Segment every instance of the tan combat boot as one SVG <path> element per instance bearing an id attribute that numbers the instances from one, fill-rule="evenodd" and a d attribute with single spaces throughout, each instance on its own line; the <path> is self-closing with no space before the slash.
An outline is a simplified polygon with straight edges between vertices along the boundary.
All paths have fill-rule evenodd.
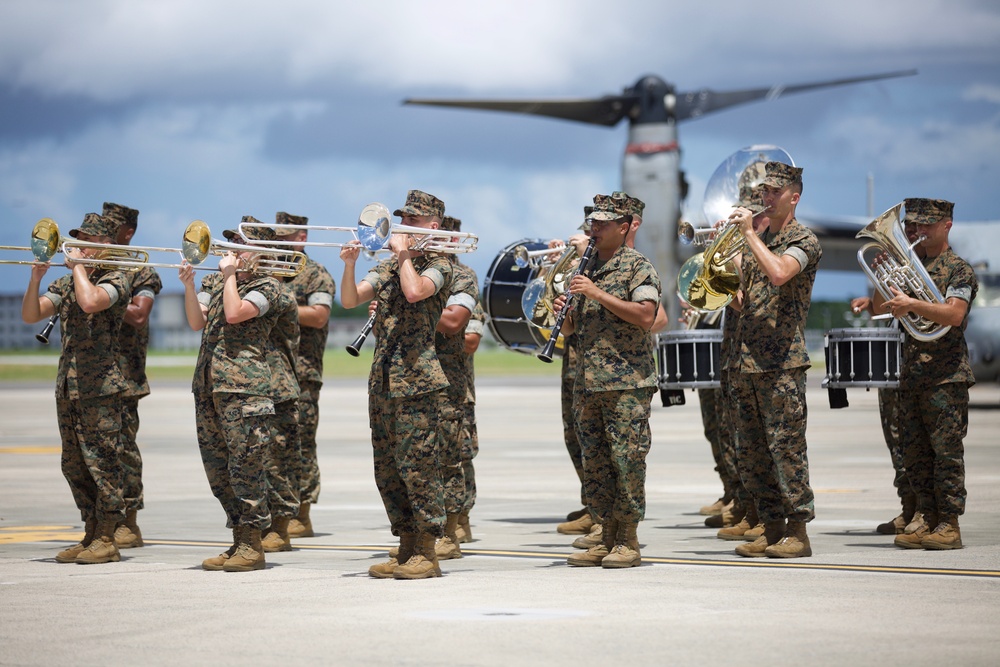
<path id="1" fill-rule="evenodd" d="M 117 523 L 117 519 L 109 519 L 103 518 L 98 520 L 93 540 L 87 546 L 75 559 L 76 564 L 99 564 L 120 561 L 120 554 L 114 540 L 114 534 Z"/>
<path id="2" fill-rule="evenodd" d="M 205 559 L 202 563 L 202 569 L 210 571 L 222 571 L 225 563 L 237 551 L 239 540 L 239 529 L 235 526 L 232 530 L 233 534 L 233 542 L 229 549 L 215 557 Z"/>
<path id="3" fill-rule="evenodd" d="M 785 521 L 782 519 L 775 521 L 767 522 L 763 524 L 764 529 L 762 534 L 755 541 L 742 544 L 736 547 L 735 553 L 743 557 L 764 557 L 766 548 L 779 542 L 785 534 Z"/>
<path id="4" fill-rule="evenodd" d="M 55 557 L 55 561 L 59 563 L 75 563 L 78 555 L 84 551 L 94 538 L 97 526 L 97 522 L 96 518 L 90 518 L 85 520 L 85 535 L 80 542 L 58 553 Z"/>
<path id="5" fill-rule="evenodd" d="M 405 562 L 413 555 L 415 547 L 417 535 L 414 533 L 400 533 L 400 545 L 389 550 L 390 558 L 387 562 L 382 563 L 371 566 L 368 571 L 369 575 L 375 578 L 381 578 L 388 579 L 393 578 L 393 575 L 400 562 Z"/>
<path id="6" fill-rule="evenodd" d="M 561 534 L 575 534 L 584 535 L 589 533 L 595 523 L 589 512 L 575 520 L 561 523 L 557 526 L 557 532 Z"/>
<path id="7" fill-rule="evenodd" d="M 144 546 L 141 532 L 136 522 L 137 510 L 127 510 L 125 521 L 118 525 L 114 534 L 114 540 L 118 549 L 135 548 Z"/>
<path id="8" fill-rule="evenodd" d="M 773 558 L 787 558 L 808 557 L 812 555 L 811 547 L 806 530 L 806 523 L 801 521 L 789 520 L 783 537 L 775 544 L 766 547 L 765 556 Z"/>
<path id="9" fill-rule="evenodd" d="M 266 564 L 264 551 L 261 542 L 261 529 L 244 525 L 240 527 L 239 540 L 236 551 L 223 565 L 223 571 L 230 572 L 245 572 L 264 569 Z"/>
<path id="10" fill-rule="evenodd" d="M 924 548 L 930 550 L 940 550 L 959 549 L 963 548 L 957 515 L 946 515 L 941 517 L 940 521 L 933 531 L 923 538 L 921 543 Z"/>
<path id="11" fill-rule="evenodd" d="M 601 562 L 602 567 L 608 569 L 614 569 L 634 567 L 641 565 L 641 557 L 637 535 L 637 521 L 621 522 L 618 528 L 616 543 L 605 558 Z"/>
<path id="12" fill-rule="evenodd" d="M 470 523 L 469 514 L 468 512 L 459 513 L 459 520 L 458 527 L 456 530 L 456 536 L 458 537 L 459 543 L 468 543 L 473 541 Z"/>
<path id="13" fill-rule="evenodd" d="M 429 533 L 420 533 L 417 537 L 416 545 L 412 556 L 404 563 L 396 567 L 392 576 L 396 579 L 420 579 L 440 577 L 442 573 L 439 567 L 435 551 L 436 537 Z"/>
<path id="14" fill-rule="evenodd" d="M 275 552 L 292 551 L 288 526 L 291 520 L 291 517 L 272 517 L 271 527 L 261 541 L 264 552 Z"/>
<path id="15" fill-rule="evenodd" d="M 717 538 L 727 540 L 732 540 L 755 541 L 762 533 L 762 528 L 760 533 L 752 534 L 748 534 L 759 524 L 756 508 L 753 506 L 746 510 L 743 516 L 735 523 L 731 526 L 721 528 L 717 533 Z"/>
<path id="16" fill-rule="evenodd" d="M 579 510 L 574 511 L 567 514 L 566 519 L 567 522 L 571 522 L 576 520 L 580 518 L 589 513 L 586 507 Z"/>
<path id="17" fill-rule="evenodd" d="M 438 560 L 445 560 L 462 558 L 462 554 L 459 541 L 456 532 L 458 526 L 459 514 L 446 514 L 445 535 L 441 538 L 437 539 L 435 545 L 435 553 Z"/>
<path id="18" fill-rule="evenodd" d="M 592 547 L 603 543 L 603 525 L 597 522 L 588 534 L 577 538 L 573 541 L 572 546 L 574 548 L 586 550 Z"/>
<path id="19" fill-rule="evenodd" d="M 723 528 L 733 526 L 743 518 L 742 516 L 738 518 L 734 512 L 734 503 L 732 502 L 724 506 L 721 513 L 713 515 L 707 516 L 704 521 L 705 527 L 716 528 Z"/>
<path id="20" fill-rule="evenodd" d="M 914 549 L 923 548 L 922 540 L 928 536 L 936 524 L 936 518 L 929 513 L 916 512 L 912 520 L 905 528 L 903 532 L 895 537 L 894 542 L 895 546 L 902 548 Z"/>
<path id="21" fill-rule="evenodd" d="M 567 559 L 567 564 L 571 566 L 580 567 L 593 567 L 600 566 L 605 557 L 609 555 L 615 544 L 619 523 L 613 519 L 608 519 L 603 522 L 602 535 L 603 542 L 591 547 L 585 552 L 571 555 Z"/>
<path id="22" fill-rule="evenodd" d="M 889 522 L 879 524 L 876 528 L 877 534 L 892 535 L 902 534 L 909 523 L 913 518 L 915 511 L 915 505 L 916 501 L 915 497 L 911 495 L 907 495 L 902 498 L 902 510 L 900 514 Z"/>
<path id="23" fill-rule="evenodd" d="M 701 507 L 698 514 L 709 516 L 720 515 L 727 504 L 726 498 L 720 498 L 710 505 Z"/>
<path id="24" fill-rule="evenodd" d="M 297 517 L 291 519 L 288 526 L 288 533 L 290 537 L 302 538 L 305 537 L 314 537 L 314 532 L 310 517 L 310 503 L 302 502 Z"/>

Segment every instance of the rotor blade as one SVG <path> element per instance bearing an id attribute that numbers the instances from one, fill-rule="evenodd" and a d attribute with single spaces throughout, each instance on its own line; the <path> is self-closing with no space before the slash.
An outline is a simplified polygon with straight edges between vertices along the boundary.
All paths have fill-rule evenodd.
<path id="1" fill-rule="evenodd" d="M 609 126 L 613 126 L 626 116 L 636 101 L 637 97 L 620 95 L 589 99 L 550 101 L 542 100 L 503 101 L 499 100 L 457 100 L 435 99 L 405 99 L 403 104 L 475 109 L 544 116 L 585 123 Z"/>
<path id="2" fill-rule="evenodd" d="M 716 92 L 708 89 L 687 93 L 678 93 L 676 116 L 678 121 L 694 118 L 730 107 L 758 100 L 772 100 L 785 95 L 817 89 L 912 75 L 916 74 L 917 70 L 908 70 L 860 77 L 847 78 L 807 84 L 785 86 L 777 85 L 771 87 L 728 92 Z"/>

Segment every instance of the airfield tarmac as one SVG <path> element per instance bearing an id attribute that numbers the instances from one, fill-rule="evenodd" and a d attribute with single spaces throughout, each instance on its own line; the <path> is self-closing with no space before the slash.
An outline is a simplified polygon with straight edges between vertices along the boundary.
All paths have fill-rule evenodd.
<path id="1" fill-rule="evenodd" d="M 647 482 L 648 511 L 639 531 L 644 566 L 620 571 L 565 566 L 573 537 L 556 534 L 555 525 L 579 506 L 577 482 L 562 443 L 558 378 L 484 379 L 477 384 L 480 454 L 476 462 L 479 497 L 472 519 L 474 543 L 463 545 L 464 559 L 442 562 L 443 578 L 413 582 L 370 579 L 365 572 L 394 543 L 373 481 L 364 380 L 326 382 L 318 444 L 324 491 L 312 514 L 318 537 L 295 540 L 293 552 L 268 554 L 266 571 L 241 574 L 202 571 L 199 562 L 225 548 L 230 535 L 206 481 L 196 445 L 192 397 L 185 382 L 158 384 L 140 406 L 146 509 L 138 515 L 147 547 L 123 551 L 121 563 L 94 566 L 60 565 L 52 557 L 81 536 L 83 527 L 61 474 L 53 392 L 51 385 L 0 384 L 0 665 L 48 665 L 60 663 L 157 664 L 510 665 L 653 664 L 994 665 L 1000 661 L 1000 446 L 1000 388 L 994 385 L 973 387 L 966 461 L 969 502 L 962 524 L 964 550 L 941 552 L 899 550 L 872 529 L 898 512 L 874 391 L 849 390 L 850 408 L 831 411 L 816 372 L 810 374 L 808 443 L 817 517 L 809 528 L 814 557 L 787 561 L 738 558 L 696 512 L 722 492 L 702 430 L 696 392 L 687 392 L 687 406 L 654 407 Z"/>

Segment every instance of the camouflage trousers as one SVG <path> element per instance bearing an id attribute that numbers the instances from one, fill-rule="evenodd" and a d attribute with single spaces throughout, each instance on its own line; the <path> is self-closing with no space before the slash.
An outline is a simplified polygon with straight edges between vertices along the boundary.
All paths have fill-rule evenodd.
<path id="1" fill-rule="evenodd" d="M 461 456 L 465 490 L 460 509 L 460 513 L 470 513 L 477 499 L 477 492 L 473 460 L 478 454 L 479 450 L 478 435 L 475 412 L 475 403 L 467 400 L 464 406 L 465 417 L 462 430 L 462 452 Z"/>
<path id="2" fill-rule="evenodd" d="M 574 408 L 577 415 L 576 427 L 582 450 L 584 477 L 587 505 L 595 515 L 603 521 L 613 519 L 623 522 L 639 522 L 645 517 L 645 496 L 646 457 L 650 448 L 651 436 L 649 425 L 650 403 L 655 387 L 619 391 L 575 392 Z"/>
<path id="3" fill-rule="evenodd" d="M 127 396 L 122 398 L 122 421 L 121 436 L 122 448 L 121 463 L 123 470 L 123 494 L 126 511 L 139 510 L 144 509 L 144 503 L 142 477 L 142 458 L 137 443 L 137 435 L 139 427 L 139 417 L 138 412 L 139 396 Z"/>
<path id="4" fill-rule="evenodd" d="M 964 513 L 967 494 L 965 485 L 964 438 L 967 434 L 969 393 L 967 383 L 948 383 L 917 390 L 900 389 L 899 393 L 904 465 L 917 500 L 917 511 L 941 515 L 960 515 Z"/>
<path id="5" fill-rule="evenodd" d="M 398 398 L 369 395 L 369 413 L 372 438 L 375 481 L 387 513 L 393 535 L 423 532 L 439 537 L 444 535 L 445 514 L 439 454 L 439 442 L 438 415 L 445 400 L 445 392 L 441 390 L 420 395 Z"/>
<path id="6" fill-rule="evenodd" d="M 123 482 L 121 433 L 121 394 L 115 394 L 75 400 L 57 394 L 56 401 L 59 428 L 62 444 L 61 468 L 83 520 L 102 518 L 124 520 L 125 510 L 123 495 Z"/>
<path id="7" fill-rule="evenodd" d="M 737 452 L 742 480 L 748 491 L 756 500 L 760 521 L 766 522 L 784 519 L 806 522 L 814 519 L 814 495 L 809 483 L 806 437 L 807 408 L 805 398 L 805 367 L 772 372 L 732 374 L 733 397 L 737 406 L 738 436 Z"/>
<path id="8" fill-rule="evenodd" d="M 894 473 L 893 484 L 900 499 L 914 496 L 904 463 L 904 456 L 899 423 L 899 392 L 895 389 L 878 389 L 878 401 L 880 417 L 884 439 L 888 449 Z"/>
<path id="9" fill-rule="evenodd" d="M 446 389 L 438 418 L 439 442 L 439 456 L 444 497 L 444 506 L 447 514 L 456 514 L 460 512 L 465 497 L 466 487 L 462 457 L 462 433 L 465 416 L 464 406 L 465 391 L 455 392 Z"/>
<path id="10" fill-rule="evenodd" d="M 744 512 L 751 507 L 756 507 L 756 502 L 747 490 L 741 478 L 737 442 L 739 435 L 737 425 L 737 406 L 733 397 L 732 379 L 733 371 L 724 370 L 720 372 L 720 387 L 717 402 L 720 426 L 726 430 L 728 437 L 720 438 L 720 453 L 721 461 L 726 477 L 730 481 L 732 497 L 738 512 Z"/>
<path id="11" fill-rule="evenodd" d="M 721 388 L 703 388 L 697 390 L 705 438 L 709 442 L 715 466 L 714 470 L 719 476 L 723 486 L 724 497 L 729 498 L 733 495 L 735 483 L 724 460 L 725 451 L 731 447 L 728 419 L 728 410 L 723 409 L 725 400 Z"/>
<path id="12" fill-rule="evenodd" d="M 301 381 L 300 387 L 298 423 L 301 461 L 299 473 L 300 495 L 300 502 L 314 504 L 318 502 L 321 486 L 320 470 L 318 465 L 316 437 L 319 419 L 319 398 L 322 384 L 318 382 Z"/>
<path id="13" fill-rule="evenodd" d="M 561 404 L 564 440 L 566 448 L 580 482 L 580 497 L 582 506 L 587 506 L 586 492 L 584 486 L 584 479 L 583 458 L 580 441 L 577 435 L 576 424 L 576 415 L 573 407 L 575 378 L 563 378 L 561 388 Z"/>
<path id="14" fill-rule="evenodd" d="M 300 485 L 299 474 L 302 460 L 299 443 L 298 421 L 299 407 L 297 399 L 274 404 L 274 415 L 271 421 L 270 444 L 267 448 L 265 458 L 265 467 L 268 486 L 268 504 L 272 517 L 294 517 L 298 515 L 300 502 Z"/>
<path id="15" fill-rule="evenodd" d="M 270 525 L 271 518 L 267 498 L 267 483 L 264 466 L 266 453 L 270 440 L 270 421 L 274 413 L 274 405 L 270 397 L 224 392 L 200 392 L 195 394 L 196 428 L 201 456 L 212 493 L 219 501 L 227 517 L 227 527 L 243 525 L 263 529 Z"/>

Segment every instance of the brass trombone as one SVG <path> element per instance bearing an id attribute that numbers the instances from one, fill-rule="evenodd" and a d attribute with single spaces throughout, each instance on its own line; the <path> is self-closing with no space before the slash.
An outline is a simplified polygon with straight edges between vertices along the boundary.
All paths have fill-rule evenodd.
<path id="1" fill-rule="evenodd" d="M 61 245 L 64 253 L 67 248 L 85 249 L 90 248 L 96 249 L 103 255 L 99 257 L 74 259 L 76 263 L 106 267 L 115 267 L 121 270 L 137 270 L 143 267 L 168 268 L 180 268 L 182 263 L 162 263 L 149 261 L 149 255 L 154 252 L 177 253 L 191 265 L 199 265 L 205 260 L 210 251 L 211 238 L 208 225 L 200 220 L 194 220 L 187 227 L 182 237 L 182 245 L 181 249 L 141 246 L 103 244 L 77 240 L 65 240 Z M 111 259 L 104 253 L 113 253 L 119 256 Z"/>
<path id="2" fill-rule="evenodd" d="M 246 260 L 241 260 L 240 270 L 249 272 L 265 274 L 277 278 L 291 278 L 296 276 L 305 268 L 307 261 L 307 256 L 301 252 L 255 245 L 248 245 L 216 240 L 212 240 L 209 253 L 218 256 L 223 256 L 229 253 L 249 252 L 254 254 L 253 258 Z"/>
<path id="3" fill-rule="evenodd" d="M 385 248 L 391 234 L 406 234 L 416 238 L 412 246 L 415 251 L 454 254 L 473 252 L 477 249 L 478 236 L 472 233 L 429 229 L 413 226 L 391 224 L 391 215 L 387 207 L 380 203 L 371 203 L 364 207 L 359 217 L 357 229 L 357 237 L 363 247 L 372 252 Z"/>
<path id="4" fill-rule="evenodd" d="M 31 235 L 31 243 L 30 247 L 14 246 L 0 246 L 0 250 L 29 251 L 34 256 L 33 260 L 0 260 L 0 264 L 17 264 L 24 265 L 47 264 L 57 252 L 64 251 L 64 246 L 71 242 L 60 237 L 57 223 L 48 218 L 42 218 L 34 225 Z M 132 247 L 107 244 L 89 244 L 79 241 L 73 241 L 72 247 L 97 247 L 100 251 L 99 256 L 90 258 L 85 257 L 72 260 L 72 262 L 103 267 L 122 266 L 126 270 L 133 270 L 137 269 L 136 259 L 138 255 Z M 68 267 L 67 263 L 59 263 L 50 265 Z"/>

